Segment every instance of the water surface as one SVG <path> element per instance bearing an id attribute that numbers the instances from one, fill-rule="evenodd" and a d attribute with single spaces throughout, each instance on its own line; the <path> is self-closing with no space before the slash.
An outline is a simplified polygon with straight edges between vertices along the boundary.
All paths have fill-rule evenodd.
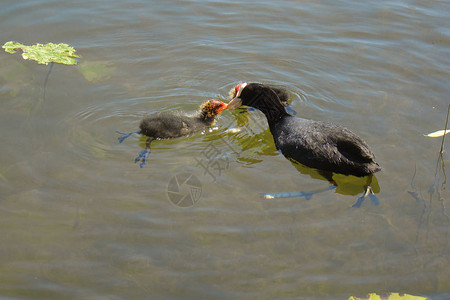
<path id="1" fill-rule="evenodd" d="M 78 66 L 54 65 L 47 84 L 44 98 L 44 82 L 50 67 L 24 60 L 17 54 L 0 53 L 0 129 L 2 140 L 0 155 L 0 296 L 9 299 L 200 299 L 347 299 L 350 295 L 363 296 L 370 292 L 400 292 L 440 299 L 450 298 L 449 196 L 445 166 L 450 166 L 447 140 L 443 157 L 438 156 L 442 139 L 423 137 L 427 133 L 443 129 L 449 98 L 449 3 L 445 1 L 379 1 L 367 4 L 357 1 L 281 1 L 262 3 L 251 1 L 5 1 L 0 12 L 1 44 L 13 39 L 26 44 L 53 42 L 73 45 L 81 56 Z M 145 137 L 134 136 L 119 145 L 115 131 L 134 131 L 145 113 L 169 110 L 195 111 L 201 102 L 211 98 L 226 99 L 228 90 L 240 81 L 254 81 L 288 86 L 297 116 L 343 124 L 369 143 L 383 170 L 376 175 L 379 206 L 365 200 L 359 209 L 352 208 L 363 184 L 354 177 L 336 176 L 341 183 L 337 190 L 327 190 L 329 185 L 312 170 L 295 166 L 277 152 L 263 115 L 258 111 L 223 112 L 214 131 L 153 144 L 149 164 L 141 169 L 133 160 L 144 147 Z M 173 178 L 187 178 L 185 174 L 191 174 L 200 182 L 193 191 L 194 205 L 186 209 L 173 204 L 168 194 Z M 324 190 L 310 198 L 263 199 L 260 194 Z M 185 195 L 191 190 L 184 184 L 178 193 Z"/>

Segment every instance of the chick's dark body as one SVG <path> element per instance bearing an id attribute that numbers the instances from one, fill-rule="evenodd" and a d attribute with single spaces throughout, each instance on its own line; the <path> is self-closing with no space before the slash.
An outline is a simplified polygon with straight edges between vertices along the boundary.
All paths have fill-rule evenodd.
<path id="1" fill-rule="evenodd" d="M 140 166 L 141 168 L 146 164 L 147 158 L 151 150 L 150 147 L 151 142 L 156 139 L 170 139 L 193 134 L 215 124 L 215 118 L 228 106 L 221 101 L 213 99 L 205 102 L 200 107 L 200 111 L 195 114 L 189 115 L 182 112 L 160 112 L 149 115 L 143 118 L 139 126 L 140 130 L 129 133 L 123 133 L 116 131 L 121 135 L 118 139 L 120 143 L 121 143 L 132 134 L 136 133 L 144 135 L 148 137 L 146 144 L 146 149 L 140 152 L 135 162 L 142 160 Z"/>
<path id="2" fill-rule="evenodd" d="M 198 117 L 199 116 L 190 116 L 182 113 L 166 112 L 160 112 L 148 116 L 143 119 L 142 120 L 139 126 L 141 134 L 157 139 L 166 139 L 179 137 L 189 135 L 199 131 L 213 124 L 214 120 L 209 121 Z"/>

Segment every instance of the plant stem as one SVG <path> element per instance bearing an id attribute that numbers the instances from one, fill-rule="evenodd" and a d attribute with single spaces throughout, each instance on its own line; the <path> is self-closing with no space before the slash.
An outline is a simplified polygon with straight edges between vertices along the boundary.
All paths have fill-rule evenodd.
<path id="1" fill-rule="evenodd" d="M 43 99 L 45 102 L 46 94 L 46 87 L 48 82 L 49 76 L 52 70 L 54 63 L 52 62 L 50 62 L 50 67 L 45 79 L 44 84 L 44 88 Z"/>
<path id="2" fill-rule="evenodd" d="M 450 112 L 450 105 L 449 103 L 448 108 L 447 114 L 446 121 L 444 129 L 444 133 L 442 139 L 442 140 L 440 151 L 441 156 L 443 153 L 443 149 L 444 145 L 445 137 L 447 130 L 448 121 Z"/>

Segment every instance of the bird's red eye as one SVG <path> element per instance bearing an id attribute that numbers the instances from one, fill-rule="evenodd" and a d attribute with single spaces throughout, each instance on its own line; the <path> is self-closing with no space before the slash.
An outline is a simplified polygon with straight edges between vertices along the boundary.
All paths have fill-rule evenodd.
<path id="1" fill-rule="evenodd" d="M 238 83 L 240 84 L 236 85 L 235 89 L 235 93 L 234 97 L 240 97 L 241 94 L 243 90 L 248 84 L 245 82 L 241 83 Z"/>

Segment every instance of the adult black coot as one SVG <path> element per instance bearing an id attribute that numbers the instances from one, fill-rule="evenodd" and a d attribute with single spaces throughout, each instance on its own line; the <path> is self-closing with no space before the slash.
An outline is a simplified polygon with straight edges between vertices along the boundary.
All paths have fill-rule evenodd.
<path id="1" fill-rule="evenodd" d="M 140 152 L 138 156 L 135 160 L 135 164 L 142 159 L 140 166 L 142 168 L 146 163 L 147 158 L 150 152 L 150 143 L 156 139 L 169 139 L 189 135 L 202 130 L 215 124 L 215 117 L 219 115 L 222 111 L 226 109 L 227 105 L 223 101 L 213 99 L 205 102 L 200 107 L 200 111 L 195 114 L 189 115 L 182 112 L 159 112 L 147 116 L 141 121 L 139 127 L 141 130 L 129 133 L 116 132 L 122 135 L 118 139 L 121 144 L 127 137 L 133 134 L 142 134 L 147 136 L 146 149 Z"/>
<path id="2" fill-rule="evenodd" d="M 264 113 L 266 117 L 277 148 L 281 151 L 284 156 L 307 166 L 328 172 L 332 172 L 361 177 L 373 174 L 381 169 L 368 146 L 362 139 L 344 127 L 325 122 L 316 121 L 295 117 L 287 113 L 278 96 L 269 86 L 257 83 L 240 83 L 234 89 L 232 101 L 228 103 L 227 109 L 231 110 L 241 105 L 255 107 Z"/>

